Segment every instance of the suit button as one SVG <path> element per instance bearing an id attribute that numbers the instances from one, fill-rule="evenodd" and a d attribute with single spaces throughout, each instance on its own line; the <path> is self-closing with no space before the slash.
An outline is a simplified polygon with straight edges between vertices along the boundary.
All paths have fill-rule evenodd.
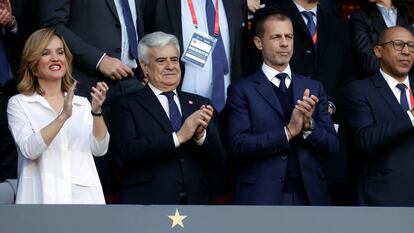
<path id="1" fill-rule="evenodd" d="M 283 183 L 285 181 L 285 177 L 281 177 L 279 181 L 281 183 Z"/>
<path id="2" fill-rule="evenodd" d="M 121 48 L 117 48 L 116 47 L 115 52 L 120 53 L 121 52 Z"/>
<path id="3" fill-rule="evenodd" d="M 281 158 L 283 160 L 287 160 L 287 155 L 282 155 Z"/>
<path id="4" fill-rule="evenodd" d="M 180 161 L 180 163 L 184 163 L 184 159 L 181 158 Z"/>
<path id="5" fill-rule="evenodd" d="M 280 152 L 278 151 L 280 150 L 276 149 L 271 152 L 272 154 L 276 154 Z"/>
<path id="6" fill-rule="evenodd" d="M 308 50 L 305 51 L 305 55 L 311 55 L 312 53 L 312 51 L 308 49 Z"/>

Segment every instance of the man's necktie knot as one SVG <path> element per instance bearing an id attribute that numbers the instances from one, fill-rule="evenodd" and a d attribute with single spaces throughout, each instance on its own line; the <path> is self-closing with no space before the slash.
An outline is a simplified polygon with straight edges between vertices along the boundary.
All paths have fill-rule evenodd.
<path id="1" fill-rule="evenodd" d="M 287 74 L 285 73 L 280 73 L 275 76 L 275 77 L 279 79 L 280 80 L 279 89 L 280 91 L 285 92 L 287 91 L 287 87 L 285 81 L 285 80 L 287 76 Z"/>

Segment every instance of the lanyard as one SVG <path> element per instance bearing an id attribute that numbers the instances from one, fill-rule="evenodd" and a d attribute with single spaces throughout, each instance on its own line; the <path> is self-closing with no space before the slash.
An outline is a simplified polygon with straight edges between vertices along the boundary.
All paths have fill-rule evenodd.
<path id="1" fill-rule="evenodd" d="M 218 0 L 216 0 L 215 11 L 214 29 L 214 36 L 217 37 L 218 37 L 219 33 L 219 5 Z M 196 28 L 198 28 L 198 23 L 197 16 L 196 16 L 192 0 L 187 0 L 190 10 L 190 11 L 192 18 L 193 23 Z M 205 1 L 209 1 L 211 0 L 207 0 Z"/>
<path id="2" fill-rule="evenodd" d="M 411 88 L 409 89 L 410 91 L 410 101 L 411 109 L 413 109 L 414 107 L 414 98 Z"/>

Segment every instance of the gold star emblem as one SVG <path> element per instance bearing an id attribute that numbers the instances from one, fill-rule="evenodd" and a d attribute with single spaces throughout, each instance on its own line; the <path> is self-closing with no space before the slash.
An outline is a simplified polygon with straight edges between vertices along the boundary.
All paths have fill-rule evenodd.
<path id="1" fill-rule="evenodd" d="M 180 214 L 178 210 L 179 209 L 176 209 L 175 214 L 176 215 L 169 215 L 168 217 L 172 220 L 172 224 L 171 228 L 173 228 L 177 225 L 179 225 L 183 228 L 184 228 L 183 221 L 187 216 L 181 215 Z"/>

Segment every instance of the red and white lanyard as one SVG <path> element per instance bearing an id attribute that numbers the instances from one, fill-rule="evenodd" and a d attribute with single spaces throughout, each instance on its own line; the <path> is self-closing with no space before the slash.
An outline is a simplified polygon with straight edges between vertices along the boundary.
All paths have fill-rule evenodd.
<path id="1" fill-rule="evenodd" d="M 214 36 L 217 37 L 218 37 L 219 33 L 219 4 L 218 0 L 216 0 L 215 11 L 214 31 Z M 197 16 L 196 16 L 192 0 L 187 0 L 190 10 L 190 11 L 192 18 L 193 23 L 196 28 L 198 28 L 198 23 Z M 211 0 L 207 0 L 205 1 L 209 1 Z"/>

